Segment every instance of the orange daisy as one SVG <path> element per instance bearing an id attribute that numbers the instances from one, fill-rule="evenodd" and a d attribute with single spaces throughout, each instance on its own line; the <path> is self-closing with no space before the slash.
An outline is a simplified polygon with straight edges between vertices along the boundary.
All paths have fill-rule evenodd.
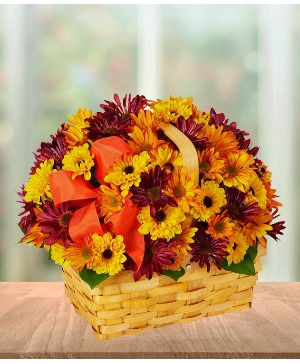
<path id="1" fill-rule="evenodd" d="M 273 217 L 267 211 L 261 210 L 260 210 L 257 215 L 253 216 L 253 218 L 252 222 L 248 222 L 244 227 L 243 230 L 243 234 L 247 236 L 248 241 L 249 245 L 254 246 L 256 246 L 257 242 L 257 241 L 263 245 L 264 247 L 266 243 L 266 239 L 263 237 L 268 234 L 267 233 L 267 232 L 272 230 L 272 226 L 270 224 L 272 220 Z"/>
<path id="2" fill-rule="evenodd" d="M 215 240 L 220 239 L 225 239 L 233 235 L 235 225 L 230 218 L 226 216 L 223 212 L 222 214 L 212 216 L 208 221 L 208 226 L 209 224 L 208 230 L 207 228 L 206 233 L 211 235 Z"/>
<path id="3" fill-rule="evenodd" d="M 133 128 L 133 132 L 128 134 L 131 138 L 133 140 L 129 140 L 128 143 L 130 147 L 136 155 L 137 154 L 138 154 L 144 151 L 145 151 L 151 154 L 151 152 L 157 150 L 161 145 L 165 143 L 163 140 L 158 140 L 157 136 L 155 135 L 151 129 L 145 130 L 138 128 L 140 127 L 134 126 Z"/>
<path id="4" fill-rule="evenodd" d="M 224 160 L 219 158 L 219 152 L 215 152 L 215 148 L 207 148 L 209 149 L 204 149 L 202 152 L 198 151 L 199 168 L 199 172 L 203 177 L 201 178 L 206 179 L 215 180 L 215 182 L 220 183 L 223 179 L 222 175 L 220 173 L 221 170 L 224 166 Z"/>

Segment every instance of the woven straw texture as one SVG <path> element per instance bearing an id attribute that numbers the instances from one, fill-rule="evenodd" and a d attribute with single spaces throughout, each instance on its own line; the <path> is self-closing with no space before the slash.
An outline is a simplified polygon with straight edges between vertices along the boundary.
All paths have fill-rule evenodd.
<path id="1" fill-rule="evenodd" d="M 187 264 L 186 273 L 176 282 L 167 276 L 159 276 L 155 273 L 150 281 L 143 277 L 137 282 L 133 282 L 133 272 L 122 272 L 115 276 L 108 279 L 92 290 L 73 269 L 63 267 L 63 278 L 65 282 L 65 292 L 73 305 L 76 312 L 84 317 L 91 325 L 97 339 L 106 340 L 129 334 L 139 334 L 149 329 L 177 323 L 187 323 L 204 317 L 224 313 L 246 311 L 251 305 L 253 294 L 253 288 L 257 282 L 258 273 L 262 267 L 261 257 L 266 254 L 266 248 L 259 246 L 258 253 L 255 263 L 256 276 L 249 276 L 217 269 L 213 266 L 208 274 L 205 268 L 201 268 L 195 263 Z"/>

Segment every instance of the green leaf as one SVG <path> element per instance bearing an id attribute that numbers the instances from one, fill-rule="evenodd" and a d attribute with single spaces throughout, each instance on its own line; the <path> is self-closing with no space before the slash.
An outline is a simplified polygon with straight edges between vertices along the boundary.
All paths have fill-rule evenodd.
<path id="1" fill-rule="evenodd" d="M 168 276 L 172 278 L 173 280 L 177 281 L 180 277 L 184 275 L 185 271 L 185 269 L 181 267 L 181 270 L 179 271 L 166 270 L 162 270 L 162 275 Z"/>
<path id="2" fill-rule="evenodd" d="M 51 246 L 50 246 L 48 254 L 48 260 L 51 260 Z"/>
<path id="3" fill-rule="evenodd" d="M 246 253 L 249 254 L 252 260 L 253 261 L 254 261 L 257 255 L 258 251 L 258 247 L 256 245 L 255 247 L 251 246 L 250 246 L 247 251 Z"/>
<path id="4" fill-rule="evenodd" d="M 97 274 L 94 270 L 84 267 L 80 273 L 80 275 L 81 279 L 88 283 L 91 288 L 92 289 L 104 281 L 108 278 L 109 278 L 109 274 Z"/>
<path id="5" fill-rule="evenodd" d="M 238 264 L 236 264 L 232 263 L 229 267 L 226 259 L 224 262 L 219 261 L 219 262 L 221 266 L 224 270 L 230 271 L 241 274 L 250 275 L 254 276 L 255 274 L 255 270 L 252 258 L 251 256 L 252 252 L 250 253 L 247 252 L 245 256 L 243 261 L 242 261 Z"/>

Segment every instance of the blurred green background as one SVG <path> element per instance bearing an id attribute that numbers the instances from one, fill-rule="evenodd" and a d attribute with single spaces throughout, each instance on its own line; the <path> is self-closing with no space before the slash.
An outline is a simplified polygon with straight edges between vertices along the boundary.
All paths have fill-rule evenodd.
<path id="1" fill-rule="evenodd" d="M 139 93 L 151 98 L 167 98 L 171 95 L 184 97 L 193 96 L 195 104 L 202 110 L 207 111 L 212 107 L 218 112 L 224 112 L 228 118 L 250 133 L 253 144 L 261 147 L 260 156 L 273 172 L 273 183 L 283 203 L 282 218 L 287 221 L 285 233 L 280 242 L 270 241 L 259 280 L 274 281 L 300 281 L 300 250 L 296 234 L 299 195 L 298 154 L 300 79 L 299 63 L 300 49 L 300 6 L 294 5 L 0 5 L 0 191 L 1 195 L 0 214 L 0 281 L 61 281 L 61 268 L 48 260 L 46 251 L 16 243 L 23 237 L 17 226 L 20 205 L 16 203 L 21 184 L 28 180 L 34 152 L 42 141 L 49 141 L 50 137 L 67 118 L 67 114 L 74 114 L 79 106 L 99 110 L 99 103 L 113 98 L 113 94 Z"/>

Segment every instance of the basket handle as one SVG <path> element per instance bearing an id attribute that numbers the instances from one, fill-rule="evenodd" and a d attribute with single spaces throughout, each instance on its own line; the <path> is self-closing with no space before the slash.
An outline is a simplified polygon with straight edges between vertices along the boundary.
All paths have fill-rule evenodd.
<path id="1" fill-rule="evenodd" d="M 160 129 L 164 132 L 166 136 L 170 138 L 176 145 L 180 151 L 182 155 L 184 166 L 188 169 L 189 174 L 196 173 L 194 180 L 199 185 L 199 165 L 197 152 L 192 142 L 178 129 L 170 123 L 162 122 L 159 124 Z"/>

